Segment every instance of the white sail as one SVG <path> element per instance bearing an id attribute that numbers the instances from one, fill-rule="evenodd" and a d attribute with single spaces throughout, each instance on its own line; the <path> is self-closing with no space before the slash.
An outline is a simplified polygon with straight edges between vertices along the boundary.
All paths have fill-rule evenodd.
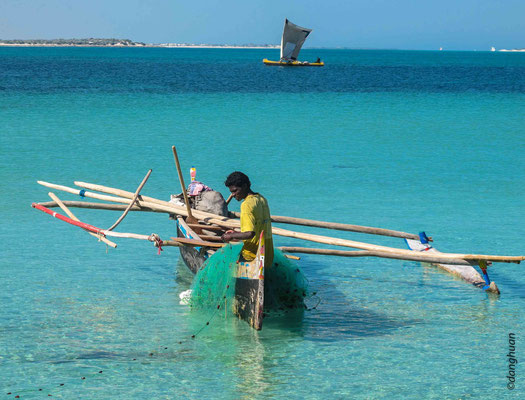
<path id="1" fill-rule="evenodd" d="M 305 40 L 311 32 L 312 30 L 298 26 L 285 19 L 283 34 L 281 44 L 281 60 L 297 60 L 298 55 Z"/>

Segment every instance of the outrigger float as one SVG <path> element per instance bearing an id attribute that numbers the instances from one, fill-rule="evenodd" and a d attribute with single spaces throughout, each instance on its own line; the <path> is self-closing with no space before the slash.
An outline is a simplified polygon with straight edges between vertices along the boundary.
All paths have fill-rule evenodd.
<path id="1" fill-rule="evenodd" d="M 239 213 L 232 212 L 226 217 L 190 208 L 189 201 L 185 195 L 185 206 L 139 194 L 151 173 L 150 169 L 135 192 L 90 183 L 75 181 L 76 188 L 41 181 L 37 182 L 46 187 L 80 196 L 83 201 L 61 201 L 54 193 L 50 192 L 51 202 L 33 203 L 33 207 L 63 221 L 81 228 L 85 230 L 109 246 L 118 246 L 107 238 L 130 238 L 151 241 L 160 253 L 162 247 L 173 246 L 179 247 L 183 261 L 193 273 L 197 273 L 208 257 L 220 256 L 219 248 L 229 245 L 222 242 L 221 235 L 228 229 L 240 230 Z M 488 278 L 487 267 L 495 262 L 518 263 L 525 260 L 525 256 L 506 256 L 459 253 L 441 253 L 430 245 L 431 240 L 425 233 L 415 234 L 380 228 L 320 221 L 281 216 L 271 216 L 273 223 L 288 224 L 403 238 L 409 249 L 395 248 L 327 236 L 316 235 L 273 227 L 272 235 L 288 237 L 335 246 L 349 247 L 359 250 L 355 251 L 299 247 L 279 247 L 288 257 L 298 259 L 289 253 L 315 254 L 348 257 L 378 257 L 421 262 L 434 265 L 488 292 L 499 294 L 498 286 Z M 237 262 L 236 269 L 235 300 L 231 306 L 233 313 L 256 329 L 262 329 L 264 302 L 264 242 L 261 243 L 256 259 L 249 263 Z M 177 218 L 177 236 L 165 241 L 157 235 L 115 232 L 114 230 L 130 211 L 166 213 Z M 71 212 L 70 207 L 122 211 L 121 215 L 111 227 L 104 229 L 82 222 Z M 68 216 L 61 215 L 49 208 L 60 207 Z M 105 201 L 110 203 L 86 202 L 85 197 Z M 177 166 L 181 182 L 181 187 L 185 188 L 176 156 Z"/>

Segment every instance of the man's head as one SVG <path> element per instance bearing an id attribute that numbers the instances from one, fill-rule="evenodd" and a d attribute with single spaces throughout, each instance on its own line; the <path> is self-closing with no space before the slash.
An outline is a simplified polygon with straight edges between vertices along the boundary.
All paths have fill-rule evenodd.
<path id="1" fill-rule="evenodd" d="M 235 171 L 228 176 L 225 182 L 225 186 L 227 186 L 237 201 L 243 200 L 251 191 L 251 183 L 247 175 L 239 171 Z"/>

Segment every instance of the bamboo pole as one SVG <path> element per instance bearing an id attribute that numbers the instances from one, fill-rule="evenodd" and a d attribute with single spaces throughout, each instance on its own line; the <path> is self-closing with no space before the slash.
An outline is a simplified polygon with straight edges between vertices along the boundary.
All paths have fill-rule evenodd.
<path id="1" fill-rule="evenodd" d="M 239 220 L 213 214 L 198 210 L 192 210 L 192 215 L 207 223 L 212 223 L 229 228 L 239 228 L 240 224 Z M 138 205 L 154 208 L 154 205 L 159 207 L 162 210 L 167 210 L 171 213 L 186 216 L 188 215 L 185 207 L 179 206 L 169 202 L 142 195 Z M 132 198 L 133 193 L 115 188 L 83 182 L 75 181 L 75 185 L 87 189 L 115 195 L 122 200 Z M 93 193 L 90 192 L 85 192 L 86 198 Z M 217 223 L 218 220 L 221 223 Z"/>
<path id="2" fill-rule="evenodd" d="M 92 202 L 76 201 L 63 201 L 63 204 L 70 208 L 76 208 L 95 209 L 113 211 L 124 211 L 127 207 L 126 205 L 122 204 L 94 203 Z M 138 212 L 140 211 L 145 212 L 168 213 L 174 213 L 169 211 L 159 210 L 155 209 L 155 210 L 142 206 L 133 205 L 129 211 Z M 50 208 L 58 207 L 58 204 L 54 201 L 50 201 L 44 202 L 37 203 L 45 207 Z"/>
<path id="3" fill-rule="evenodd" d="M 231 193 L 226 201 L 226 205 L 230 205 L 229 204 L 233 198 L 234 197 L 233 194 L 232 195 Z M 239 216 L 241 215 L 237 216 L 237 217 L 241 217 Z M 238 212 L 237 214 L 239 214 Z"/>
<path id="4" fill-rule="evenodd" d="M 79 220 L 54 193 L 50 192 L 48 194 L 58 205 L 70 218 L 78 222 Z M 114 248 L 118 247 L 116 246 L 118 245 L 111 241 L 100 235 L 88 231 L 89 234 L 108 245 Z"/>
<path id="5" fill-rule="evenodd" d="M 112 231 L 115 227 L 119 225 L 122 220 L 123 220 L 135 203 L 138 197 L 141 190 L 147 181 L 152 172 L 152 169 L 149 169 L 149 170 L 139 186 L 136 191 L 132 200 L 127 207 L 123 213 L 112 226 L 107 229 L 108 231 Z"/>
<path id="6" fill-rule="evenodd" d="M 388 236 L 412 238 L 418 241 L 420 236 L 399 231 L 395 231 L 379 228 L 366 227 L 355 225 L 341 224 L 319 221 L 303 219 L 288 217 L 272 216 L 272 221 L 281 222 L 285 220 L 296 221 L 298 225 L 321 227 L 327 228 L 333 224 L 334 229 L 359 232 L 367 230 L 376 230 L 379 234 Z M 132 193 L 119 189 L 78 181 L 74 181 L 75 185 L 87 189 L 111 194 L 125 198 L 131 198 Z M 223 223 L 212 222 L 228 228 L 240 227 L 240 222 L 238 225 L 230 224 L 234 219 L 223 217 L 197 210 L 193 210 L 193 215 L 199 219 L 210 223 L 218 217 Z M 141 196 L 143 200 L 149 202 L 163 206 L 181 207 L 168 202 L 147 196 Z M 240 213 L 231 212 L 235 217 Z M 179 207 L 178 214 L 181 214 Z M 276 234 L 275 230 L 280 228 L 273 228 Z M 362 230 L 358 229 L 363 228 Z"/>
<path id="7" fill-rule="evenodd" d="M 365 250 L 355 251 L 347 251 L 327 249 L 296 247 L 279 247 L 280 250 L 286 253 L 297 253 L 336 256 L 347 257 L 375 257 L 416 261 L 430 263 L 443 263 L 456 265 L 469 266 L 472 264 L 468 261 L 459 259 L 451 260 L 448 258 L 443 258 L 439 256 L 439 252 L 431 257 L 421 257 L 421 254 L 414 251 L 411 257 L 406 255 L 398 255 L 390 252 L 372 251 Z"/>
<path id="8" fill-rule="evenodd" d="M 406 260 L 412 260 L 414 253 L 412 250 L 401 249 L 348 240 L 318 235 L 308 234 L 276 228 L 272 228 L 272 233 L 282 236 L 296 238 L 331 245 L 356 248 L 357 249 L 381 252 L 385 252 L 393 255 L 402 256 L 407 256 Z M 443 263 L 453 263 L 448 261 L 459 260 L 468 260 L 475 264 L 480 260 L 491 261 L 519 263 L 525 259 L 525 256 L 500 256 L 472 254 L 448 253 L 439 253 L 439 257 L 443 260 Z M 419 256 L 423 259 L 431 260 L 434 256 L 429 253 L 419 253 Z"/>
<path id="9" fill-rule="evenodd" d="M 130 196 L 126 198 L 122 197 L 117 197 L 102 195 L 95 193 L 80 190 L 61 185 L 58 185 L 42 181 L 36 181 L 41 185 L 51 188 L 64 191 L 72 194 L 79 195 L 82 193 L 82 196 L 107 201 L 111 201 L 128 205 L 133 197 L 134 193 L 128 192 Z M 171 203 L 163 202 L 168 205 L 158 204 L 140 200 L 137 200 L 137 205 L 141 207 L 145 207 L 156 210 L 158 212 L 164 212 L 172 214 L 176 214 L 187 215 L 187 212 L 184 207 L 181 207 Z"/>
<path id="10" fill-rule="evenodd" d="M 80 196 L 82 193 L 82 197 L 88 197 L 106 201 L 110 201 L 120 203 L 128 204 L 129 200 L 118 197 L 104 195 L 83 191 L 65 186 L 38 180 L 37 183 L 43 186 L 54 189 L 63 191 Z"/>
<path id="11" fill-rule="evenodd" d="M 415 252 L 411 250 L 400 249 L 349 240 L 292 231 L 274 227 L 272 230 L 272 234 L 338 246 L 349 247 L 363 250 L 376 251 L 382 251 L 401 256 L 406 256 L 409 261 Z M 501 256 L 453 253 L 440 253 L 440 255 L 446 262 L 460 259 L 467 259 L 474 264 L 480 260 L 502 262 L 508 262 L 519 263 L 525 259 L 525 256 Z M 196 217 L 206 222 L 211 223 L 228 228 L 236 228 L 240 227 L 240 221 L 200 211 L 194 210 Z M 100 185 L 89 184 L 82 182 L 75 182 L 76 186 L 84 187 L 102 192 L 114 194 L 124 197 L 130 198 L 133 194 L 119 189 L 105 187 Z M 179 210 L 173 212 L 184 216 L 187 212 L 184 208 L 156 199 L 150 197 L 142 196 L 143 199 L 148 201 L 144 204 L 153 208 L 153 206 L 163 207 L 163 203 Z M 420 256 L 427 259 L 432 259 L 432 255 L 427 253 L 422 253 Z"/>
<path id="12" fill-rule="evenodd" d="M 322 228 L 335 230 L 356 232 L 363 233 L 386 236 L 419 240 L 419 235 L 405 232 L 381 228 L 372 227 L 348 224 L 329 222 L 299 218 L 282 216 L 271 215 L 271 222 L 305 226 Z M 239 212 L 229 212 L 237 218 L 241 217 Z"/>

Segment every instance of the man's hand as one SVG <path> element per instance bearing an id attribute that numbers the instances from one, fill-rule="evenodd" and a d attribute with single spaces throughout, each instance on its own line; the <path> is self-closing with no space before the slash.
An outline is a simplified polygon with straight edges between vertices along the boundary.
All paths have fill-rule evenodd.
<path id="1" fill-rule="evenodd" d="M 229 242 L 233 239 L 233 235 L 234 231 L 233 230 L 229 230 L 225 232 L 221 237 L 224 242 Z"/>

